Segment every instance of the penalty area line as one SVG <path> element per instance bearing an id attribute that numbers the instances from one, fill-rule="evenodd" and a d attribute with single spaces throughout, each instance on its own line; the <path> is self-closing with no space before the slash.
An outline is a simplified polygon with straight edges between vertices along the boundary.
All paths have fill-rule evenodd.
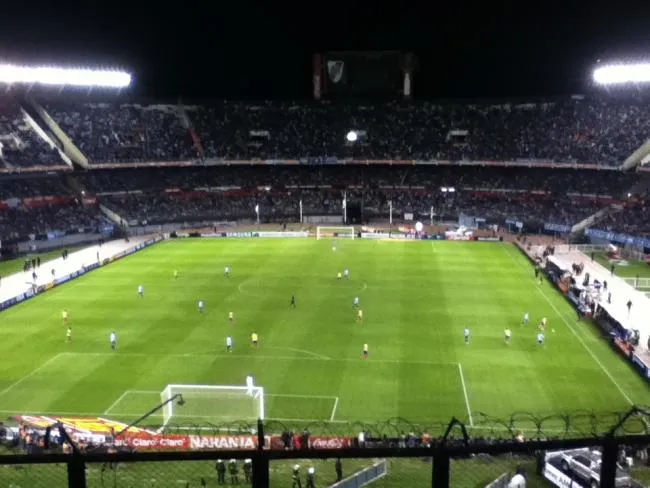
<path id="1" fill-rule="evenodd" d="M 470 406 L 465 380 L 461 363 L 458 363 L 458 369 L 459 371 L 464 398 L 470 424 L 470 427 L 474 427 L 473 419 Z"/>
<path id="2" fill-rule="evenodd" d="M 126 390 L 103 412 L 103 416 L 105 414 L 109 414 L 123 399 L 131 393 L 131 391 L 130 390 Z"/>
<path id="3" fill-rule="evenodd" d="M 335 397 L 334 403 L 330 418 L 330 422 L 334 422 L 335 415 L 338 407 L 339 401 L 339 396 Z"/>
<path id="4" fill-rule="evenodd" d="M 0 397 L 3 396 L 10 391 L 38 373 L 57 360 L 61 357 L 67 353 L 60 353 L 55 355 L 33 370 L 10 385 L 4 389 L 0 391 Z"/>

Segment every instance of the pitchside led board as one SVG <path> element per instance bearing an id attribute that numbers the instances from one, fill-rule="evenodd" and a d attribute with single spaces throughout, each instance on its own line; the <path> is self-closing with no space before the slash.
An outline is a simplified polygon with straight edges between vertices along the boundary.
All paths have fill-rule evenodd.
<path id="1" fill-rule="evenodd" d="M 337 98 L 377 96 L 386 97 L 410 97 L 412 88 L 413 56 L 396 51 L 345 51 L 321 54 L 314 56 L 314 97 L 319 98 Z"/>

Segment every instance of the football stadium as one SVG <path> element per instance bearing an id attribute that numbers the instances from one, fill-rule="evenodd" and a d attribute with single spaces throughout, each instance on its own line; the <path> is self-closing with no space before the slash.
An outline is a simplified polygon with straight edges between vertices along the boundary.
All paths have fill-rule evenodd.
<path id="1" fill-rule="evenodd" d="M 650 487 L 648 452 L 650 425 L 650 231 L 645 213 L 649 187 L 645 160 L 650 150 L 641 135 L 650 125 L 643 101 L 576 97 L 507 105 L 505 101 L 450 105 L 412 101 L 404 107 L 272 102 L 215 102 L 198 105 L 146 103 L 68 93 L 17 91 L 0 96 L 0 237 L 0 350 L 4 365 L 0 378 L 1 486 L 211 486 L 250 483 L 254 486 L 498 487 L 515 486 Z M 110 88 L 129 84 L 128 73 L 97 73 Z M 505 128 L 519 126 L 521 137 Z"/>

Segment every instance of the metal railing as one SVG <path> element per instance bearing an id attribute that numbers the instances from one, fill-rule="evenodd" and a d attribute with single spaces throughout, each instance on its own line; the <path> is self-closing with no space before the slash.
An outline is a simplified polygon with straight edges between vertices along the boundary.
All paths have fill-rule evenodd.
<path id="1" fill-rule="evenodd" d="M 602 488 L 619 486 L 620 469 L 616 463 L 637 453 L 646 455 L 650 444 L 650 410 L 636 407 L 628 411 L 610 413 L 576 412 L 571 414 L 537 415 L 521 412 L 500 419 L 479 413 L 473 427 L 455 419 L 448 422 L 413 423 L 400 418 L 377 422 L 330 423 L 326 422 L 237 422 L 208 425 L 177 424 L 168 427 L 166 435 L 220 436 L 246 433 L 257 437 L 256 447 L 249 449 L 218 449 L 157 452 L 101 446 L 76 446 L 69 437 L 67 441 L 75 447 L 66 454 L 58 448 L 45 449 L 38 454 L 26 452 L 19 447 L 0 455 L 0 486 L 60 487 L 215 486 L 220 483 L 216 460 L 235 460 L 224 463 L 226 481 L 250 481 L 254 487 L 291 486 L 294 464 L 303 466 L 300 477 L 309 477 L 304 466 L 311 466 L 316 473 L 316 487 L 335 483 L 333 465 L 336 458 L 360 471 L 372 465 L 376 459 L 387 459 L 388 477 L 393 471 L 404 487 L 428 486 L 444 488 L 485 485 L 518 472 L 526 472 L 528 476 L 541 478 L 545 470 L 545 452 L 588 449 L 598 455 L 598 485 Z M 299 445 L 278 443 L 277 438 L 291 439 L 295 436 L 316 439 L 338 439 L 333 443 L 304 442 Z M 571 477 L 570 456 L 558 453 L 558 470 Z M 650 469 L 638 465 L 632 475 L 641 477 L 640 486 L 648 486 Z"/>

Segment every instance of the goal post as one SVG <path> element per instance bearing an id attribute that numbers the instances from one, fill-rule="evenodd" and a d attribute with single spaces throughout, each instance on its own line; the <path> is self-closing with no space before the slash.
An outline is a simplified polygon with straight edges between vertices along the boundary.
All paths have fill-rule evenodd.
<path id="1" fill-rule="evenodd" d="M 318 240 L 326 238 L 355 239 L 355 230 L 354 226 L 318 226 L 316 229 L 316 239 Z"/>
<path id="2" fill-rule="evenodd" d="M 185 422 L 190 421 L 199 422 L 218 422 L 226 420 L 245 420 L 254 421 L 265 418 L 264 387 L 254 386 L 251 381 L 247 386 L 205 385 L 187 385 L 173 384 L 167 385 L 161 393 L 161 402 L 166 404 L 162 408 L 164 426 L 174 419 Z M 179 393 L 182 397 L 182 401 L 170 401 Z"/>

